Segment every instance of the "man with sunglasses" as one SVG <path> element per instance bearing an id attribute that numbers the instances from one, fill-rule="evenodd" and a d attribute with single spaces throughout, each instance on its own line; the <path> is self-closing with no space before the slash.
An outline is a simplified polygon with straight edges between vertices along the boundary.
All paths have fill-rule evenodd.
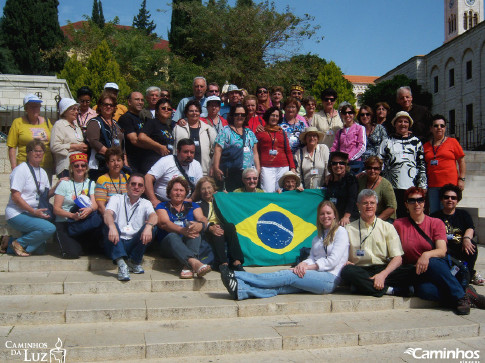
<path id="1" fill-rule="evenodd" d="M 457 186 L 453 184 L 446 184 L 440 190 L 440 200 L 444 208 L 436 212 L 430 216 L 441 219 L 445 223 L 447 236 L 447 250 L 448 254 L 462 261 L 467 262 L 471 275 L 471 283 L 481 286 L 484 285 L 485 281 L 475 269 L 475 265 L 478 254 L 477 243 L 473 240 L 475 227 L 471 216 L 466 210 L 461 209 L 457 209 L 457 205 L 462 198 L 462 190 Z"/>
<path id="2" fill-rule="evenodd" d="M 337 111 L 334 107 L 338 95 L 335 90 L 331 88 L 327 88 L 322 92 L 321 97 L 322 102 L 323 106 L 323 110 L 316 114 L 322 116 L 314 120 L 317 122 L 309 126 L 314 126 L 320 131 L 324 133 L 323 141 L 319 142 L 326 145 L 329 149 L 332 147 L 334 140 L 337 131 L 343 128 L 343 124 Z"/>
<path id="3" fill-rule="evenodd" d="M 127 189 L 127 194 L 122 195 L 118 194 L 111 197 L 106 207 L 104 218 L 105 225 L 103 229 L 104 245 L 105 254 L 118 266 L 118 281 L 130 281 L 130 276 L 129 271 L 139 275 L 144 273 L 141 263 L 147 246 L 153 239 L 154 231 L 158 219 L 151 202 L 141 197 L 145 189 L 144 178 L 142 174 L 135 173 L 128 178 Z"/>

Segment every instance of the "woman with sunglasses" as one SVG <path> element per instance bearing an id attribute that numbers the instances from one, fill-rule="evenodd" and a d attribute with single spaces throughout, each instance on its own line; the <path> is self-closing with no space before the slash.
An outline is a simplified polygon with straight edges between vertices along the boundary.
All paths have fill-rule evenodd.
<path id="1" fill-rule="evenodd" d="M 172 109 L 170 99 L 166 98 L 162 98 L 157 101 L 155 108 L 155 119 L 148 119 L 139 133 L 137 146 L 146 149 L 141 165 L 139 167 L 141 173 L 146 174 L 155 163 L 162 157 L 173 153 L 174 145 L 174 141 L 171 130 L 171 123 Z"/>
<path id="2" fill-rule="evenodd" d="M 355 176 L 350 173 L 350 169 L 348 165 L 348 154 L 339 151 L 335 151 L 330 153 L 328 165 L 328 170 L 330 175 L 326 177 L 325 182 L 326 191 L 325 192 L 325 200 L 331 201 L 336 207 L 338 211 L 338 215 L 342 216 L 339 221 L 339 226 L 344 226 L 359 218 L 358 210 L 356 205 L 358 192 L 358 184 Z"/>
<path id="3" fill-rule="evenodd" d="M 117 98 L 112 92 L 104 91 L 98 99 L 97 108 L 98 116 L 89 120 L 86 131 L 86 138 L 91 149 L 89 160 L 89 179 L 96 180 L 100 176 L 107 172 L 107 168 L 104 156 L 108 148 L 115 146 L 121 147 L 124 150 L 124 135 L 117 122 L 113 119 L 117 106 Z M 125 154 L 125 165 L 129 166 Z"/>
<path id="4" fill-rule="evenodd" d="M 246 193 L 261 193 L 265 191 L 257 187 L 259 179 L 258 174 L 259 174 L 257 170 L 253 168 L 246 168 L 242 173 L 242 180 L 243 186 L 234 190 L 234 192 L 241 193 L 241 192 Z"/>
<path id="5" fill-rule="evenodd" d="M 373 113 L 372 108 L 366 105 L 362 105 L 359 110 L 357 117 L 358 122 L 365 128 L 366 136 L 366 149 L 362 155 L 362 160 L 364 161 L 371 156 L 375 156 L 379 154 L 379 148 L 382 142 L 388 138 L 387 133 L 385 129 L 382 125 L 376 124 L 373 118 Z"/>
<path id="6" fill-rule="evenodd" d="M 225 126 L 222 131 L 216 138 L 215 143 L 213 161 L 213 173 L 219 186 L 230 192 L 238 188 L 242 187 L 242 174 L 244 169 L 249 168 L 255 168 L 259 174 L 260 167 L 259 156 L 257 148 L 257 139 L 255 135 L 247 126 L 247 109 L 240 103 L 231 107 L 228 119 L 229 126 Z"/>
<path id="7" fill-rule="evenodd" d="M 382 142 L 379 152 L 379 157 L 384 161 L 383 175 L 393 186 L 397 202 L 397 208 L 396 212 L 397 218 L 405 217 L 407 213 L 404 204 L 404 194 L 407 189 L 413 186 L 419 187 L 423 189 L 427 189 L 426 167 L 424 157 L 424 152 L 422 144 L 420 140 L 410 132 L 410 128 L 413 124 L 413 120 L 406 111 L 401 111 L 396 114 L 392 121 L 395 131 L 388 139 Z"/>
<path id="8" fill-rule="evenodd" d="M 342 121 L 338 112 L 334 107 L 338 94 L 333 88 L 328 88 L 323 91 L 321 95 L 321 99 L 323 104 L 323 109 L 317 115 L 321 115 L 321 119 L 319 118 L 315 118 L 312 123 L 311 126 L 315 127 L 319 130 L 324 133 L 324 137 L 321 143 L 325 144 L 329 149 L 332 147 L 335 138 L 335 134 L 343 127 Z"/>
<path id="9" fill-rule="evenodd" d="M 444 116 L 440 115 L 433 115 L 432 120 L 431 132 L 432 136 L 430 141 L 424 144 L 424 154 L 426 165 L 428 184 L 428 194 L 429 208 L 430 214 L 438 211 L 443 207 L 440 202 L 439 193 L 440 188 L 447 184 L 452 184 L 456 185 L 462 190 L 464 190 L 465 184 L 466 169 L 465 156 L 463 149 L 457 140 L 446 136 L 446 120 Z"/>
<path id="10" fill-rule="evenodd" d="M 271 107 L 273 106 L 271 100 L 269 96 L 269 92 L 267 88 L 263 86 L 259 86 L 256 91 L 257 103 L 257 107 L 256 114 L 262 117 L 266 110 Z"/>
<path id="11" fill-rule="evenodd" d="M 418 187 L 411 187 L 404 192 L 404 204 L 410 216 L 397 219 L 393 224 L 399 234 L 404 252 L 403 259 L 403 264 L 410 264 L 415 265 L 415 270 L 409 281 L 414 281 L 415 294 L 422 299 L 438 301 L 443 305 L 455 308 L 458 315 L 469 315 L 471 306 L 485 309 L 485 297 L 477 294 L 472 287 L 463 288 L 456 277 L 452 275 L 446 254 L 447 250 L 447 238 L 445 225 L 440 219 L 427 216 L 424 212 L 426 191 Z"/>
<path id="12" fill-rule="evenodd" d="M 169 181 L 167 185 L 167 194 L 169 201 L 159 203 L 155 209 L 158 216 L 158 225 L 161 231 L 157 237 L 161 242 L 160 246 L 163 256 L 174 257 L 183 265 L 180 275 L 180 279 L 193 279 L 195 272 L 199 278 L 211 271 L 211 267 L 201 262 L 198 257 L 201 240 L 201 234 L 207 229 L 207 220 L 198 204 L 185 201 L 190 189 L 189 185 L 186 179 L 179 176 Z"/>
<path id="13" fill-rule="evenodd" d="M 346 102 L 340 107 L 339 113 L 344 125 L 342 129 L 338 130 L 335 136 L 331 151 L 339 151 L 348 154 L 349 158 L 349 164 L 350 170 L 353 175 L 359 174 L 363 169 L 363 163 L 361 159 L 362 154 L 366 151 L 366 137 L 365 128 L 355 122 L 354 118 L 355 114 L 355 110 L 354 106 Z"/>
<path id="14" fill-rule="evenodd" d="M 95 183 L 88 178 L 88 159 L 87 154 L 81 153 L 75 153 L 70 155 L 69 159 L 70 163 L 69 168 L 69 180 L 62 180 L 55 192 L 54 203 L 54 213 L 56 216 L 56 237 L 60 250 L 61 257 L 67 259 L 76 259 L 83 255 L 94 253 L 99 249 L 97 236 L 100 234 L 98 227 L 102 225 L 102 220 L 100 216 L 95 216 L 93 220 L 94 224 L 90 228 L 73 237 L 69 232 L 69 225 L 78 221 L 86 220 L 93 213 L 97 214 L 97 205 L 94 194 L 95 188 Z"/>
<path id="15" fill-rule="evenodd" d="M 397 208 L 397 204 L 393 188 L 389 181 L 380 175 L 382 170 L 383 162 L 378 156 L 371 156 L 364 162 L 365 172 L 360 175 L 358 179 L 359 188 L 359 192 L 364 189 L 370 189 L 375 191 L 378 197 L 378 203 L 376 211 L 376 215 L 381 219 L 392 223 L 396 217 L 395 212 Z"/>

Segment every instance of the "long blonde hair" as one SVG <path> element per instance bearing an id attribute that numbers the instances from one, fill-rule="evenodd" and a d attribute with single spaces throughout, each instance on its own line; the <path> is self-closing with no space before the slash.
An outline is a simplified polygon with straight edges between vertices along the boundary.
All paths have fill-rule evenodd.
<path id="1" fill-rule="evenodd" d="M 332 243 L 339 225 L 338 222 L 339 219 L 338 212 L 333 202 L 329 201 L 323 201 L 318 204 L 317 210 L 317 219 L 316 224 L 318 232 L 318 237 L 323 237 L 324 233 L 324 229 L 319 219 L 319 215 L 321 210 L 324 206 L 328 206 L 333 210 L 335 217 L 332 223 L 328 232 L 323 241 L 323 245 L 327 246 Z"/>

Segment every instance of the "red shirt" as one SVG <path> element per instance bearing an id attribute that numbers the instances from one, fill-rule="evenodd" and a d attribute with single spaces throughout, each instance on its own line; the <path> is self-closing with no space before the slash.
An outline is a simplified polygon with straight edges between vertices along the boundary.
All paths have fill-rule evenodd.
<path id="1" fill-rule="evenodd" d="M 434 150 L 433 152 L 433 147 L 429 141 L 423 145 L 424 149 L 427 173 L 428 181 L 428 187 L 441 187 L 449 183 L 457 185 L 458 179 L 457 160 L 465 156 L 463 149 L 456 139 L 448 137 L 441 145 L 434 146 Z M 436 162 L 432 160 L 437 160 L 438 165 L 435 165 Z M 436 151 L 436 157 L 434 153 Z"/>
<path id="2" fill-rule="evenodd" d="M 431 246 L 429 242 L 426 241 L 412 225 L 408 217 L 396 219 L 393 224 L 397 231 L 400 237 L 402 246 L 404 252 L 403 259 L 403 264 L 415 264 L 423 252 L 429 251 L 435 248 Z M 426 216 L 422 223 L 418 225 L 431 239 L 433 241 L 442 240 L 447 241 L 446 228 L 444 223 L 439 219 Z"/>
<path id="3" fill-rule="evenodd" d="M 214 127 L 213 122 L 211 119 L 209 123 L 209 117 L 201 117 L 200 119 L 205 123 L 209 125 L 210 126 Z M 222 128 L 223 127 L 228 125 L 228 121 L 221 116 L 219 116 L 219 119 L 222 124 L 221 130 Z"/>
<path id="4" fill-rule="evenodd" d="M 281 167 L 288 166 L 293 170 L 295 166 L 288 139 L 283 130 L 278 131 L 265 131 L 256 133 L 256 137 L 258 140 L 257 146 L 261 164 L 262 167 Z M 269 150 L 276 150 L 276 155 L 271 155 Z M 286 142 L 286 148 L 284 145 Z"/>
<path id="5" fill-rule="evenodd" d="M 261 116 L 257 115 L 251 117 L 248 122 L 248 126 L 247 127 L 251 129 L 255 134 L 256 132 L 256 128 L 260 125 L 265 126 L 265 122 Z"/>

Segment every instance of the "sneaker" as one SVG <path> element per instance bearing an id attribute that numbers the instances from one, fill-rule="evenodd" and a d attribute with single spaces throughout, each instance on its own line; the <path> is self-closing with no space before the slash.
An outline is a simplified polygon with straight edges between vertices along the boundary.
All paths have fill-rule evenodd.
<path id="1" fill-rule="evenodd" d="M 469 315 L 470 313 L 470 304 L 467 293 L 465 296 L 457 301 L 456 311 L 457 315 Z"/>
<path id="2" fill-rule="evenodd" d="M 472 284 L 479 286 L 483 286 L 485 284 L 485 280 L 483 278 L 479 273 L 475 273 L 471 281 Z"/>
<path id="3" fill-rule="evenodd" d="M 135 274 L 144 274 L 145 271 L 144 270 L 141 265 L 142 264 L 136 264 L 130 259 L 129 258 L 126 262 L 128 266 L 130 272 L 132 272 Z"/>
<path id="4" fill-rule="evenodd" d="M 232 265 L 230 268 L 234 271 L 240 271 L 244 272 L 245 270 L 242 265 L 243 264 L 239 264 L 237 265 Z"/>
<path id="5" fill-rule="evenodd" d="M 471 308 L 472 307 L 481 309 L 485 309 L 485 296 L 477 293 L 477 291 L 470 285 L 468 285 L 465 291 L 465 296 L 467 296 L 469 300 Z"/>
<path id="6" fill-rule="evenodd" d="M 129 281 L 130 279 L 129 270 L 127 265 L 125 264 L 124 264 L 118 267 L 118 280 L 121 281 Z"/>
<path id="7" fill-rule="evenodd" d="M 234 300 L 238 300 L 237 291 L 237 280 L 233 271 L 231 271 L 228 265 L 220 265 L 219 268 L 220 268 L 221 278 L 224 285 L 231 296 Z"/>

